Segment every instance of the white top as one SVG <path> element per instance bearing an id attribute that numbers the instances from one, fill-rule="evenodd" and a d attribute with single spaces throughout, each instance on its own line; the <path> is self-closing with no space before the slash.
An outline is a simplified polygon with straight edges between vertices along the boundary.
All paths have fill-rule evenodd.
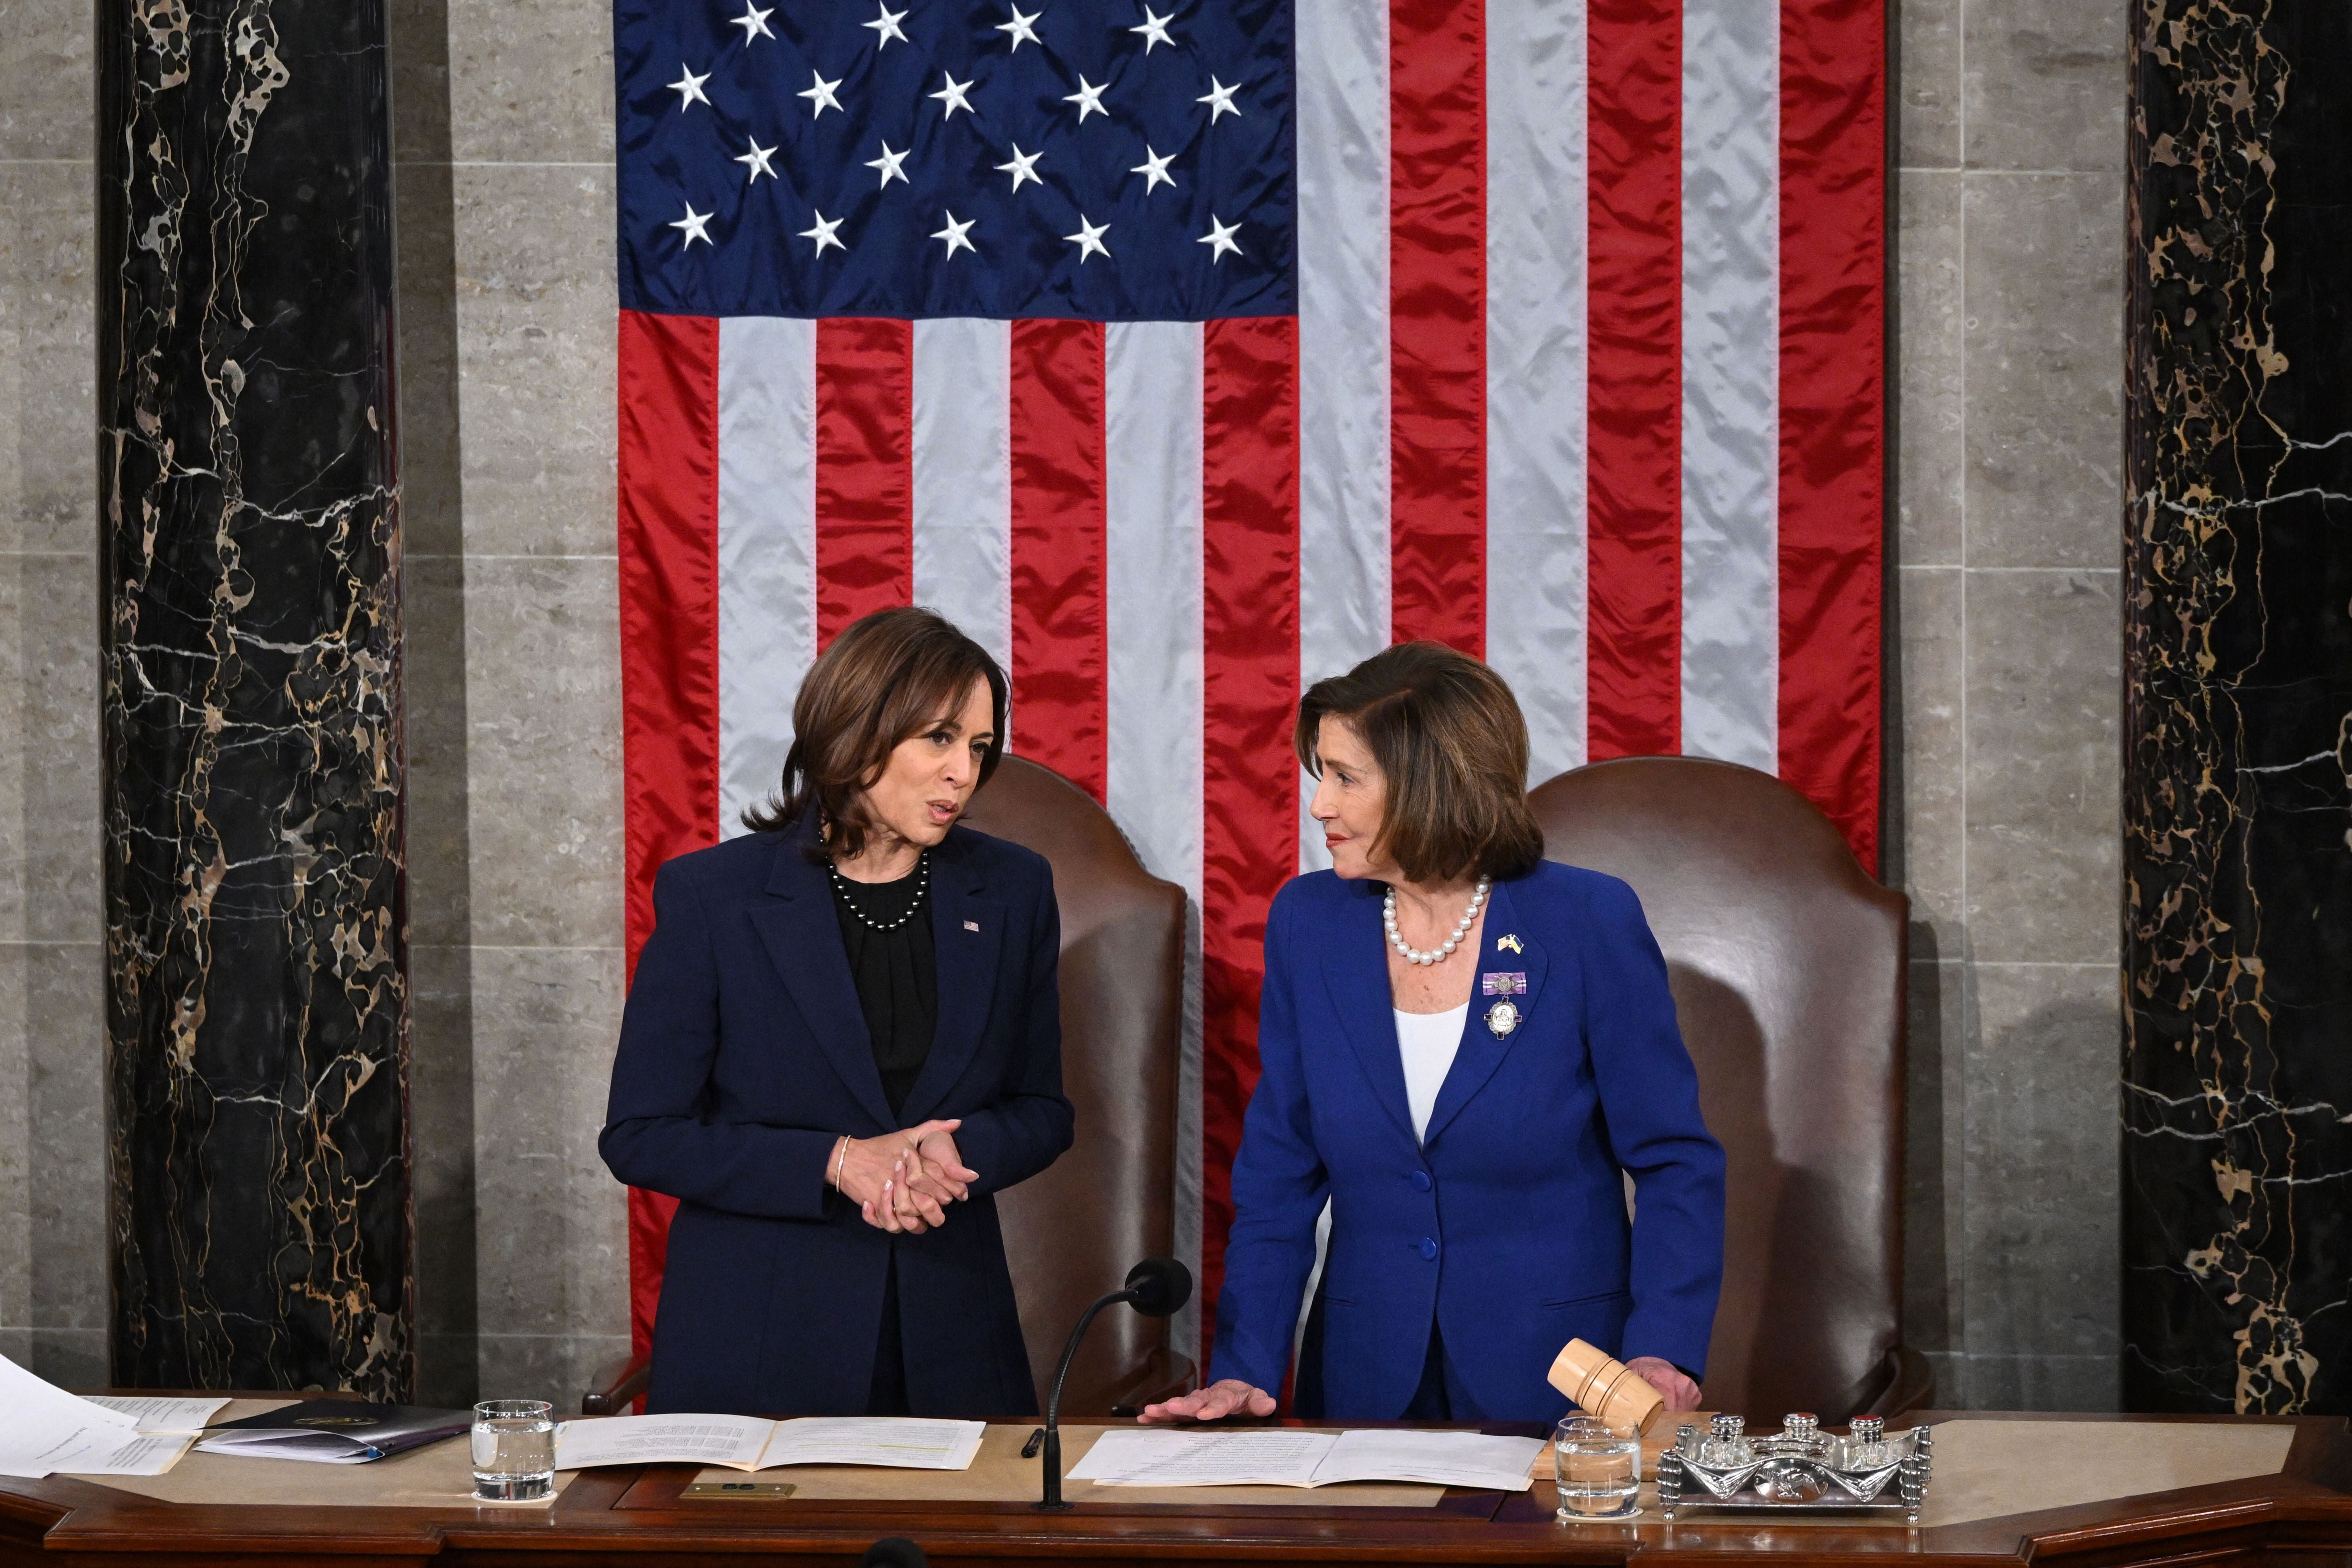
<path id="1" fill-rule="evenodd" d="M 1468 1007 L 1468 1003 L 1439 1014 L 1417 1014 L 1396 1010 L 1394 1016 L 1412 1125 L 1417 1140 L 1423 1136 L 1436 1100 L 1457 1051 L 1465 1027 Z"/>

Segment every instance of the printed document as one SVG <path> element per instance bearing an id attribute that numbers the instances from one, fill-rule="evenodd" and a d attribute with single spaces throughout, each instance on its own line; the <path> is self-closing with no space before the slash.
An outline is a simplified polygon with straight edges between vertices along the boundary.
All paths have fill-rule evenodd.
<path id="1" fill-rule="evenodd" d="M 1115 1428 L 1105 1432 L 1068 1475 L 1106 1486 L 1158 1487 L 1263 1485 L 1313 1487 L 1349 1481 L 1411 1482 L 1511 1491 L 1528 1489 L 1530 1468 L 1545 1445 L 1538 1438 L 1492 1436 L 1475 1433 L 1357 1428 L 1342 1432 L 1273 1428 L 1238 1431 Z"/>
<path id="2" fill-rule="evenodd" d="M 89 1396 L 86 1402 L 131 1417 L 138 1432 L 144 1434 L 200 1434 L 213 1415 L 229 1402 L 226 1396 L 184 1397 L 163 1395 L 135 1395 L 128 1396 Z"/>
<path id="3" fill-rule="evenodd" d="M 984 1422 L 883 1417 L 810 1417 L 774 1422 L 754 1417 L 686 1414 L 573 1420 L 558 1427 L 556 1468 L 570 1469 L 615 1464 L 675 1463 L 722 1467 L 749 1471 L 793 1465 L 856 1466 L 960 1471 L 970 1468 L 985 1431 Z"/>
<path id="4" fill-rule="evenodd" d="M 0 1475 L 34 1479 L 56 1473 L 152 1475 L 169 1468 L 189 1444 L 186 1435 L 142 1436 L 133 1416 L 56 1387 L 5 1358 L 0 1360 Z"/>

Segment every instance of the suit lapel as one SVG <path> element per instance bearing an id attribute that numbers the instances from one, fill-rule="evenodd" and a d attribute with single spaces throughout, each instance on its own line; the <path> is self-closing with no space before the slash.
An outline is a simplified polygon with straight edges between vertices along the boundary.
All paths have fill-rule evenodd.
<path id="1" fill-rule="evenodd" d="M 849 969 L 825 870 L 804 857 L 802 834 L 795 830 L 782 838 L 767 887 L 768 900 L 754 905 L 750 915 L 792 999 L 835 1070 L 883 1131 L 896 1128 L 874 1059 L 868 1031 Z"/>
<path id="2" fill-rule="evenodd" d="M 931 892 L 936 964 L 937 1018 L 931 1049 L 905 1102 L 902 1120 L 908 1126 L 926 1120 L 968 1068 L 982 1043 L 990 1014 L 1003 935 L 1004 911 L 1001 903 L 981 897 L 984 883 L 952 837 L 935 853 Z"/>
<path id="3" fill-rule="evenodd" d="M 1350 884 L 1351 898 L 1335 926 L 1324 955 L 1323 970 L 1327 991 L 1342 1024 L 1342 1031 L 1383 1107 L 1407 1140 L 1412 1139 L 1411 1114 L 1397 1034 L 1381 913 L 1381 891 L 1377 883 Z"/>
<path id="4" fill-rule="evenodd" d="M 1444 1128 L 1494 1074 L 1513 1045 L 1526 1031 L 1538 1005 L 1548 965 L 1545 952 L 1517 920 L 1507 883 L 1496 883 L 1491 890 L 1480 939 L 1482 946 L 1461 1044 L 1433 1108 L 1423 1144 L 1433 1144 Z M 1519 1021 L 1509 1035 L 1498 1037 L 1487 1025 L 1487 1014 L 1496 1002 L 1507 999 L 1516 1007 Z M 1516 940 L 1517 951 L 1496 944 Z M 1496 975 L 1517 978 L 1490 981 Z M 1523 980 L 1524 991 L 1513 989 Z"/>

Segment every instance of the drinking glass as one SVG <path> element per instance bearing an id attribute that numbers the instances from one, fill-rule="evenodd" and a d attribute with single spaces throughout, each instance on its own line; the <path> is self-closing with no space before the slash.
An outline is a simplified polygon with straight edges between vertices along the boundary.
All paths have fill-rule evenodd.
<path id="1" fill-rule="evenodd" d="M 1560 1523 L 1622 1520 L 1637 1516 L 1641 1451 L 1638 1434 L 1621 1433 L 1591 1417 L 1578 1416 L 1559 1421 L 1552 1436 L 1559 1502 L 1556 1517 Z"/>
<path id="2" fill-rule="evenodd" d="M 495 1501 L 536 1501 L 551 1497 L 553 1489 L 556 1425 L 548 1401 L 506 1400 L 476 1404 L 470 1442 L 476 1499 Z"/>

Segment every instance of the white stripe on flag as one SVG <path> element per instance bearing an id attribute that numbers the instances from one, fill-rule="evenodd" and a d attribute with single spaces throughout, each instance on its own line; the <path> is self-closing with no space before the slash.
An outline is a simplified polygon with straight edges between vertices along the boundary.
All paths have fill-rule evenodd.
<path id="1" fill-rule="evenodd" d="M 1779 646 L 1777 514 L 1779 332 L 1779 5 L 1747 0 L 1685 0 L 1684 11 L 1683 143 L 1683 531 L 1682 740 L 1684 752 L 1777 771 Z"/>
<path id="2" fill-rule="evenodd" d="M 1387 5 L 1347 0 L 1300 0 L 1297 12 L 1300 460 L 1301 464 L 1299 629 L 1302 685 L 1342 671 L 1389 644 L 1391 628 L 1390 83 Z M 1300 866 L 1307 870 L 1329 863 L 1320 833 L 1306 816 L 1302 796 Z"/>
<path id="3" fill-rule="evenodd" d="M 914 601 L 940 612 L 986 648 L 1009 673 L 1012 664 L 1010 588 L 1010 322 L 981 319 L 918 320 L 913 326 L 912 542 Z"/>
<path id="4" fill-rule="evenodd" d="M 791 710 L 800 681 L 815 655 L 815 480 L 814 466 L 815 324 L 807 320 L 738 317 L 720 321 L 718 389 L 718 633 L 719 829 L 722 839 L 742 833 L 741 811 L 768 798 L 777 786 L 792 737 Z"/>
<path id="5" fill-rule="evenodd" d="M 1584 763 L 1586 754 L 1586 525 L 1587 183 L 1584 0 L 1490 0 L 1486 9 L 1487 279 L 1487 659 L 1517 692 L 1530 732 L 1530 786 Z"/>
<path id="6" fill-rule="evenodd" d="M 1106 330 L 1106 492 L 1108 667 L 1108 807 L 1153 875 L 1181 884 L 1196 900 L 1202 892 L 1202 328 L 1192 322 L 1110 323 Z"/>

